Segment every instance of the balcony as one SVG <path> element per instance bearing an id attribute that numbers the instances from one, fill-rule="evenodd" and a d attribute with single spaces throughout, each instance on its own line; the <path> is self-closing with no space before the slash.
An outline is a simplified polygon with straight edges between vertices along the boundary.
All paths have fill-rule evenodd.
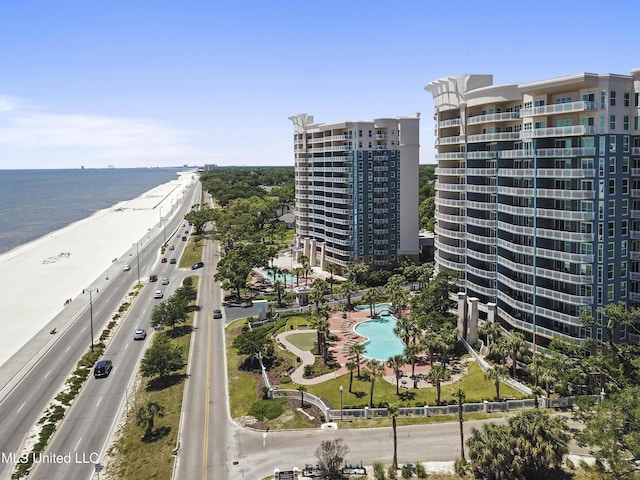
<path id="1" fill-rule="evenodd" d="M 470 159 L 488 159 L 492 160 L 497 158 L 497 152 L 493 151 L 475 151 L 473 152 L 467 152 L 467 158 Z"/>
<path id="2" fill-rule="evenodd" d="M 452 230 L 441 228 L 443 227 L 436 226 L 435 229 L 435 233 L 443 237 L 459 239 L 460 240 L 464 240 L 466 235 L 466 232 L 462 231 Z"/>
<path id="3" fill-rule="evenodd" d="M 465 158 L 465 152 L 447 152 L 445 153 L 439 153 L 435 155 L 435 159 L 436 161 L 445 160 L 464 160 Z"/>
<path id="4" fill-rule="evenodd" d="M 536 150 L 537 157 L 554 158 L 559 157 L 563 158 L 572 157 L 579 157 L 586 156 L 590 157 L 596 155 L 596 147 L 577 147 L 573 148 L 556 148 L 540 149 Z"/>
<path id="5" fill-rule="evenodd" d="M 575 125 L 575 126 L 540 128 L 529 130 L 522 130 L 522 139 L 548 137 L 563 137 L 567 136 L 590 135 L 596 134 L 596 127 L 594 126 Z"/>
<path id="6" fill-rule="evenodd" d="M 515 120 L 520 118 L 520 112 L 504 112 L 500 113 L 488 114 L 476 116 L 469 116 L 467 119 L 467 125 L 471 125 L 483 123 L 496 122 Z"/>
<path id="7" fill-rule="evenodd" d="M 463 176 L 467 173 L 465 168 L 446 168 L 436 167 L 435 170 L 435 174 L 438 176 Z"/>
<path id="8" fill-rule="evenodd" d="M 640 155 L 640 147 L 632 147 L 632 155 Z"/>
<path id="9" fill-rule="evenodd" d="M 436 145 L 440 145 L 457 144 L 464 143 L 465 137 L 466 136 L 449 136 L 447 137 L 437 137 L 436 140 Z"/>
<path id="10" fill-rule="evenodd" d="M 491 142 L 498 141 L 511 141 L 520 139 L 520 132 L 498 132 L 494 133 L 489 133 L 474 135 L 467 135 L 467 143 Z"/>
<path id="11" fill-rule="evenodd" d="M 487 193 L 487 194 L 496 193 L 497 191 L 497 185 L 480 185 L 468 184 L 467 183 L 466 188 L 468 192 Z"/>
<path id="12" fill-rule="evenodd" d="M 438 123 L 439 128 L 448 128 L 453 127 L 460 126 L 461 122 L 460 118 L 454 118 L 456 119 L 443 120 Z"/>
<path id="13" fill-rule="evenodd" d="M 436 251 L 434 255 L 434 259 L 436 260 L 436 263 L 450 270 L 453 270 L 463 272 L 466 270 L 466 263 L 463 261 L 454 261 L 445 258 L 440 255 L 440 252 Z"/>
<path id="14" fill-rule="evenodd" d="M 459 184 L 445 183 L 436 181 L 436 190 L 444 191 L 461 192 L 465 191 L 467 185 L 465 184 Z"/>
<path id="15" fill-rule="evenodd" d="M 494 176 L 498 173 L 496 168 L 468 168 L 467 171 L 467 175 L 472 176 L 484 176 L 482 177 L 490 176 Z"/>
<path id="16" fill-rule="evenodd" d="M 538 169 L 536 172 L 536 176 L 539 178 L 593 178 L 595 175 L 595 169 L 573 169 L 569 168 L 561 169 L 557 169 Z"/>
<path id="17" fill-rule="evenodd" d="M 576 102 L 573 102 L 549 105 L 541 106 L 530 108 L 522 109 L 521 112 L 522 117 L 538 116 L 545 115 L 550 115 L 564 113 L 596 110 L 596 106 L 595 102 L 585 101 L 580 101 Z"/>
<path id="18" fill-rule="evenodd" d="M 517 159 L 524 158 L 530 158 L 534 157 L 534 152 L 529 150 L 530 151 L 519 149 L 517 150 L 503 150 L 498 152 L 498 158 L 513 159 L 513 158 Z"/>

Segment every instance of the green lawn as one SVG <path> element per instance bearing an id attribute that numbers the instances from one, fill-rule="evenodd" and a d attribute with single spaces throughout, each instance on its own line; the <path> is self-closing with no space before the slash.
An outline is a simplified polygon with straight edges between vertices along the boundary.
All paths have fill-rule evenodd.
<path id="1" fill-rule="evenodd" d="M 296 334 L 292 334 L 287 337 L 288 341 L 301 350 L 308 351 L 312 351 L 317 337 L 316 333 L 298 333 Z"/>

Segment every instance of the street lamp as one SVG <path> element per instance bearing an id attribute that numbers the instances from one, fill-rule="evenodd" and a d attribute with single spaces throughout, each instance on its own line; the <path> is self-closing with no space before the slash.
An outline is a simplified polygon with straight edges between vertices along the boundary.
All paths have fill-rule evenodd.
<path id="1" fill-rule="evenodd" d="M 83 289 L 83 294 L 87 292 L 87 290 L 90 296 L 90 326 L 91 350 L 93 353 L 94 349 L 94 340 L 93 319 L 92 298 L 92 292 L 95 291 L 97 292 L 95 293 L 99 293 L 99 292 L 98 288 L 93 289 Z"/>
<path id="2" fill-rule="evenodd" d="M 342 424 L 343 418 L 343 386 L 341 385 L 339 386 L 340 394 L 340 420 Z"/>

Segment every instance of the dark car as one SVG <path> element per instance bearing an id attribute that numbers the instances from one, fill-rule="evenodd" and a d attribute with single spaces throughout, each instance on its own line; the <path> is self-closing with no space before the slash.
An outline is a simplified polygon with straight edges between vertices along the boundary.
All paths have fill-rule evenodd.
<path id="1" fill-rule="evenodd" d="M 167 259 L 166 257 L 162 257 L 161 262 L 162 263 L 167 263 Z"/>
<path id="2" fill-rule="evenodd" d="M 177 259 L 172 257 L 170 260 L 170 264 L 175 264 L 177 263 Z"/>
<path id="3" fill-rule="evenodd" d="M 111 360 L 102 360 L 97 362 L 94 371 L 94 377 L 97 378 L 107 377 L 110 373 L 113 367 Z"/>
<path id="4" fill-rule="evenodd" d="M 193 264 L 191 268 L 193 270 L 198 269 L 204 267 L 204 263 L 200 261 Z"/>
<path id="5" fill-rule="evenodd" d="M 182 241 L 186 241 L 187 239 L 187 237 L 186 236 L 182 236 Z"/>
<path id="6" fill-rule="evenodd" d="M 213 312 L 213 318 L 216 319 L 221 319 L 222 317 L 222 311 L 219 309 L 214 309 Z"/>
<path id="7" fill-rule="evenodd" d="M 156 282 L 158 278 L 157 275 L 153 274 L 149 276 L 149 282 Z"/>

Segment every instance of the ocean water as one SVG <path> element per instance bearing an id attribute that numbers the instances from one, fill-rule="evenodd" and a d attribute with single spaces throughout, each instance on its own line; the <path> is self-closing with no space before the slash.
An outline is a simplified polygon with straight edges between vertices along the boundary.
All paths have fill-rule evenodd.
<path id="1" fill-rule="evenodd" d="M 0 254 L 62 228 L 72 223 L 90 216 L 96 211 L 108 208 L 119 202 L 132 199 L 157 186 L 179 178 L 177 173 L 185 169 L 79 169 L 35 170 L 0 170 Z"/>

